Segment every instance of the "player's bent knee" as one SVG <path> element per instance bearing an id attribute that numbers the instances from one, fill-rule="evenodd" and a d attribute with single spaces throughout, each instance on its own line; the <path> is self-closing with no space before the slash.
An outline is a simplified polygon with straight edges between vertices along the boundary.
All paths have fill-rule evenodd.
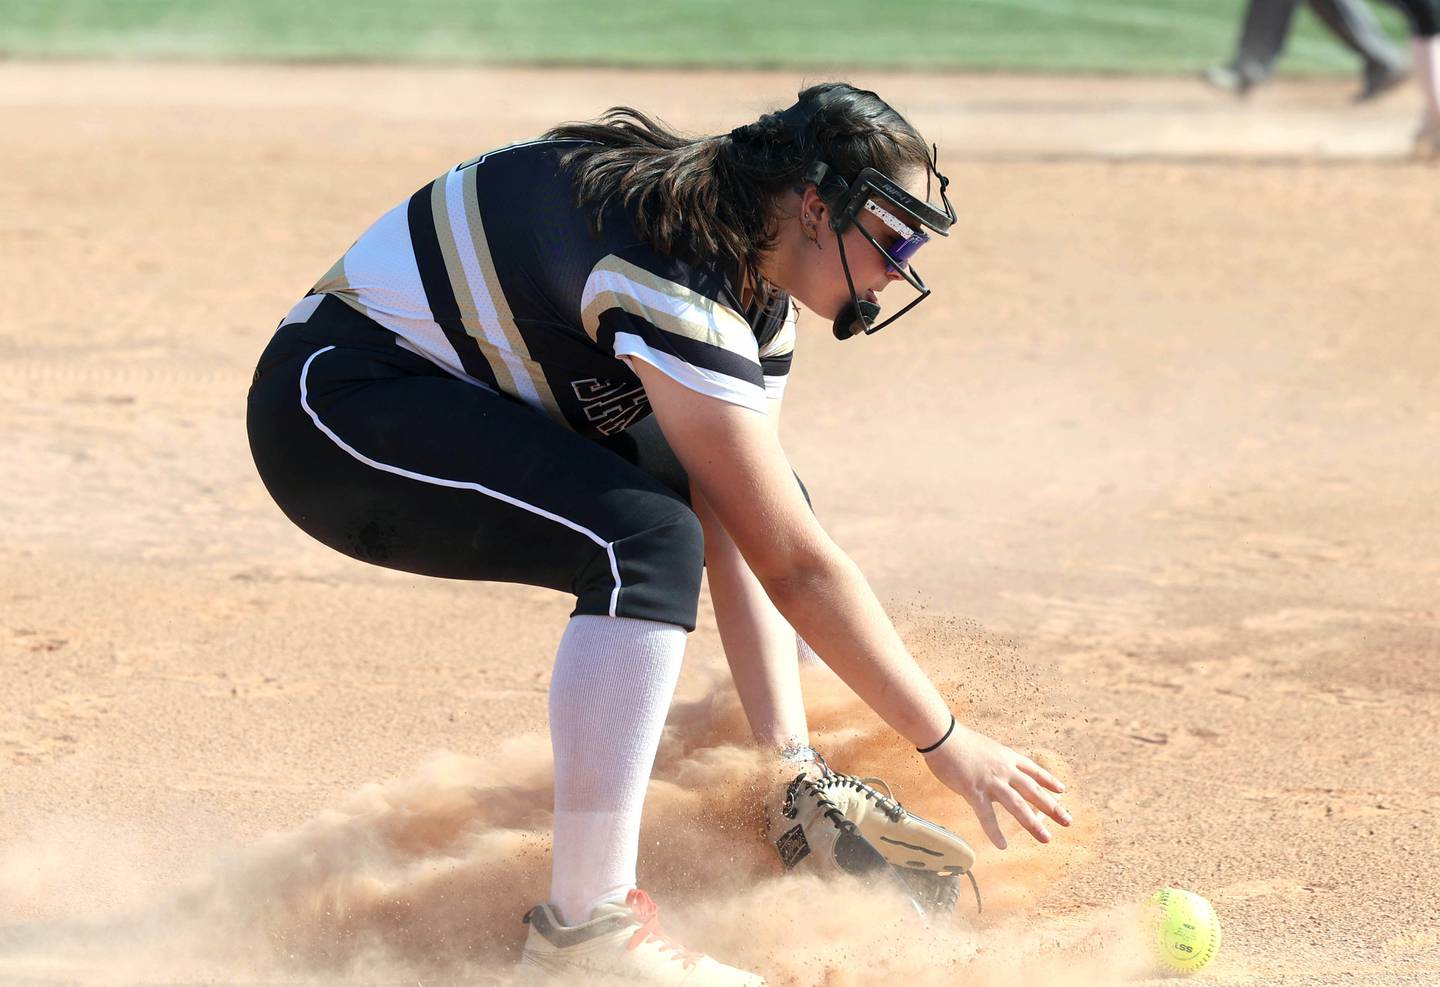
<path id="1" fill-rule="evenodd" d="M 694 630 L 704 557 L 704 537 L 698 517 L 689 508 L 676 501 L 673 508 L 641 530 L 614 541 L 592 559 L 581 574 L 576 588 L 578 603 L 575 613 L 600 613 L 675 624 Z"/>

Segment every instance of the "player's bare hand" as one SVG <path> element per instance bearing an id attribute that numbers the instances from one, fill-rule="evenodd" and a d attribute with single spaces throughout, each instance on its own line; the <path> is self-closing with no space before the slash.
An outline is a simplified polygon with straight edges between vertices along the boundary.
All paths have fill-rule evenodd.
<path id="1" fill-rule="evenodd" d="M 1006 849 L 1007 843 L 994 810 L 996 803 L 1010 813 L 1038 842 L 1047 843 L 1052 838 L 1043 817 L 1047 817 L 1063 826 L 1069 826 L 1072 818 L 1055 797 L 1064 791 L 1064 784 L 1032 760 L 977 732 L 956 724 L 953 734 L 940 748 L 924 756 L 931 771 L 945 785 L 966 799 L 976 814 L 987 836 L 997 848 Z"/>

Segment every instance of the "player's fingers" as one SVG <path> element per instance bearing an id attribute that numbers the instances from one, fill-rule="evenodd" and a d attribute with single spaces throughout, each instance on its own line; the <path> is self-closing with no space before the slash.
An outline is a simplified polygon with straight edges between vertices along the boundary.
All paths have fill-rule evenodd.
<path id="1" fill-rule="evenodd" d="M 1072 820 L 1070 814 L 1054 797 L 1042 790 L 1036 782 L 1026 775 L 1017 773 L 1011 781 L 1011 786 L 1032 805 L 1061 825 L 1069 826 Z"/>
<path id="2" fill-rule="evenodd" d="M 1065 785 L 1057 779 L 1049 772 L 1027 757 L 1020 757 L 1017 761 L 1017 768 L 1052 792 L 1059 794 L 1065 792 Z"/>
<path id="3" fill-rule="evenodd" d="M 1006 810 L 1010 812 L 1035 839 L 1042 843 L 1049 843 L 1051 835 L 1039 816 L 1015 789 L 1006 786 L 997 790 L 994 797 Z"/>
<path id="4" fill-rule="evenodd" d="M 1007 848 L 1008 844 L 999 824 L 998 818 L 990 801 L 981 796 L 970 803 L 986 835 L 997 848 L 1003 850 Z"/>

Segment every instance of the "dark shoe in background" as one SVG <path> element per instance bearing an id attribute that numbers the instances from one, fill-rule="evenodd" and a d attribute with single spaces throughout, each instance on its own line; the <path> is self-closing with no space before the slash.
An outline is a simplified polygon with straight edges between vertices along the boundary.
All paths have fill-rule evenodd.
<path id="1" fill-rule="evenodd" d="M 1364 80 L 1362 88 L 1354 97 L 1354 101 L 1358 103 L 1374 100 L 1407 81 L 1412 74 L 1406 66 L 1399 65 L 1373 64 L 1367 66 L 1364 73 Z"/>
<path id="2" fill-rule="evenodd" d="M 1204 80 L 1214 88 L 1232 93 L 1238 97 L 1246 97 L 1256 81 L 1239 69 L 1232 65 L 1217 64 L 1209 67 L 1203 73 Z"/>

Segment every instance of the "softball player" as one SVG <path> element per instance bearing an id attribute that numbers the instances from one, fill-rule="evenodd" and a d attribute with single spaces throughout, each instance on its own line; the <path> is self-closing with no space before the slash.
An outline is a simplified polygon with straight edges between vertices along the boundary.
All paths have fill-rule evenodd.
<path id="1" fill-rule="evenodd" d="M 1050 839 L 1042 816 L 1068 826 L 1057 780 L 1031 760 L 958 723 L 907 652 L 860 572 L 818 525 L 777 438 L 776 419 L 795 344 L 798 305 L 822 315 L 841 339 L 882 328 L 879 294 L 901 281 L 916 293 L 899 315 L 930 294 L 909 258 L 956 219 L 933 155 L 917 131 L 874 93 L 834 82 L 805 89 L 794 106 L 719 136 L 686 139 L 629 107 L 460 163 L 379 218 L 286 317 L 260 359 L 249 396 L 248 431 L 259 476 L 288 518 L 323 543 L 362 561 L 432 576 L 544 586 L 573 594 L 577 603 L 559 645 L 548 701 L 556 778 L 550 899 L 531 910 L 520 978 L 610 977 L 652 984 L 753 985 L 761 979 L 677 947 L 659 928 L 656 905 L 634 885 L 642 802 L 706 567 L 727 658 L 757 740 L 794 762 L 775 844 L 789 865 L 807 857 L 849 869 L 889 833 L 926 861 L 889 861 L 951 874 L 968 869 L 967 847 L 854 779 L 828 771 L 810 749 L 797 669 L 796 632 L 891 726 L 919 750 L 936 776 L 970 803 L 993 842 L 1003 847 L 996 802 L 1042 842 Z"/>

